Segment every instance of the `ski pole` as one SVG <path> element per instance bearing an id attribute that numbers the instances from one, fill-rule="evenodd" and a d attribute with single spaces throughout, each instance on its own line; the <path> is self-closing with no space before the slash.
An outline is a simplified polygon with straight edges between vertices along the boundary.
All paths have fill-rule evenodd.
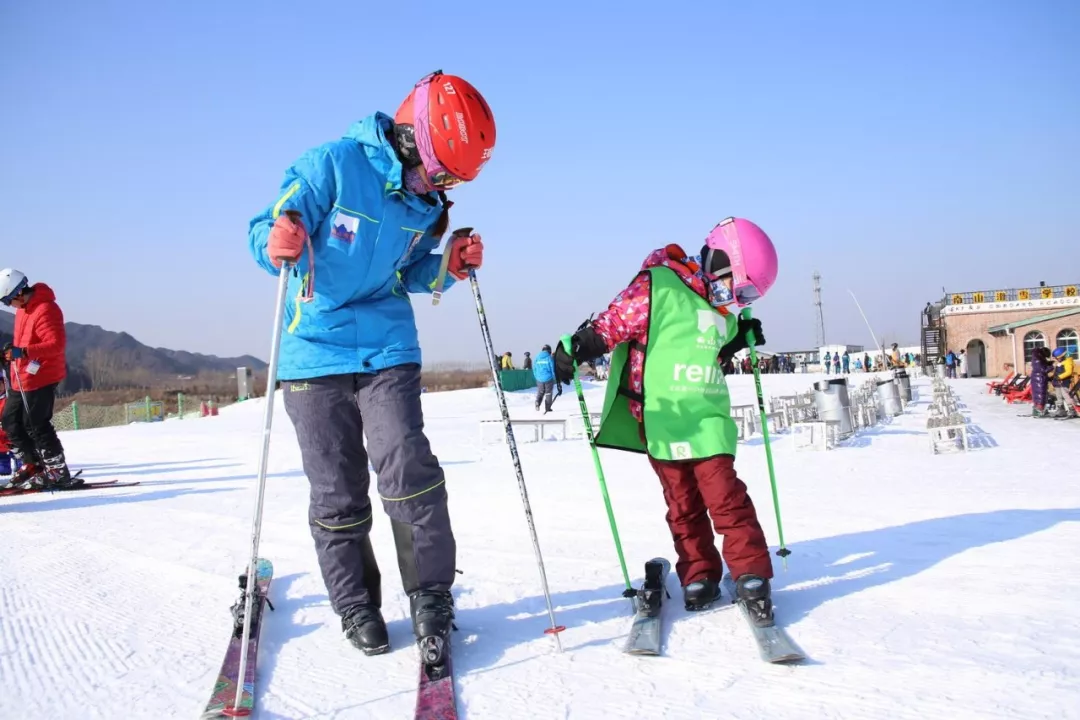
<path id="1" fill-rule="evenodd" d="M 275 397 L 275 387 L 284 319 L 290 263 L 283 261 L 279 274 L 273 334 L 267 376 L 267 387 L 261 450 L 258 467 L 257 484 L 257 496 L 252 525 L 251 544 L 251 554 L 248 566 L 247 581 L 244 591 L 244 605 L 243 628 L 236 694 L 233 707 L 225 709 L 224 713 L 231 716 L 246 715 L 249 711 L 241 706 L 242 696 L 245 689 L 245 679 L 249 643 L 251 634 L 251 620 L 255 595 L 258 591 L 256 576 L 267 471 Z"/>
<path id="2" fill-rule="evenodd" d="M 602 465 L 596 445 L 590 415 L 585 401 L 576 362 L 574 365 L 574 384 L 586 433 L 599 483 L 601 492 L 614 541 L 626 589 L 623 593 L 624 597 L 630 598 L 633 605 L 637 593 L 633 589 L 629 577 L 622 546 L 607 487 Z M 573 358 L 572 337 L 568 334 L 561 337 L 560 341 L 567 355 Z"/>
<path id="3" fill-rule="evenodd" d="M 12 361 L 12 368 L 13 372 L 10 373 L 10 377 L 14 378 L 18 386 L 18 390 L 20 394 L 22 403 L 27 417 L 27 423 L 30 423 L 30 415 L 31 415 L 29 403 L 21 381 L 18 375 L 18 371 L 13 368 L 14 364 Z M 5 372 L 4 376 L 5 380 L 5 384 L 10 386 L 9 379 L 9 375 Z"/>
<path id="4" fill-rule="evenodd" d="M 542 556 L 526 486 L 504 392 L 502 387 L 490 332 L 477 279 L 475 270 L 469 270 L 469 277 L 481 330 L 498 400 L 506 438 L 514 467 L 534 550 L 551 625 L 544 633 L 553 635 L 557 648 L 561 653 L 562 649 L 559 633 L 565 630 L 565 626 L 557 625 Z M 472 228 L 466 228 L 455 231 L 455 235 L 461 233 L 470 235 Z"/>
<path id="5" fill-rule="evenodd" d="M 879 344 L 877 339 L 861 306 L 853 292 L 849 288 L 849 293 L 852 297 L 859 310 L 874 341 L 875 346 L 879 349 L 882 355 L 882 367 L 885 368 L 887 366 L 885 352 L 883 344 Z"/>
<path id="6" fill-rule="evenodd" d="M 787 557 L 791 552 L 785 545 L 783 533 L 781 515 L 767 420 L 756 350 L 756 338 L 752 330 L 748 330 L 746 337 L 748 342 L 752 369 L 755 380 L 755 386 L 771 487 L 773 501 L 777 524 L 780 547 L 776 554 L 783 559 L 783 568 L 787 569 Z M 751 317 L 751 308 L 747 307 L 742 310 L 742 317 L 748 321 Z"/>

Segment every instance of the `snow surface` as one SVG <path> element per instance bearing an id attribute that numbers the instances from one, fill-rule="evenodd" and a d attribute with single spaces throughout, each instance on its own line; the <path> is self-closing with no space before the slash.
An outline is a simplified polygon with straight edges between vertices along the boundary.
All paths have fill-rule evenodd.
<path id="1" fill-rule="evenodd" d="M 1080 718 L 1080 486 L 1075 479 L 1080 423 L 1017 417 L 1030 406 L 1007 406 L 978 380 L 953 381 L 969 412 L 976 446 L 967 454 L 931 455 L 924 429 L 929 383 L 918 380 L 923 397 L 902 416 L 829 453 L 793 452 L 790 435 L 773 438 L 789 563 L 785 573 L 776 558 L 776 612 L 811 660 L 800 666 L 770 666 L 760 662 L 743 619 L 729 608 L 692 617 L 682 609 L 673 572 L 662 658 L 633 658 L 620 653 L 630 614 L 588 447 L 582 440 L 518 443 L 566 651 L 555 653 L 515 476 L 504 444 L 480 444 L 477 419 L 498 417 L 491 389 L 424 395 L 429 435 L 446 471 L 459 550 L 458 626 L 454 639 L 459 710 L 463 718 Z M 141 480 L 140 487 L 0 499 L 0 718 L 196 718 L 209 696 L 226 644 L 238 572 L 247 560 L 263 405 L 255 399 L 207 418 L 63 434 L 70 459 L 90 479 Z M 307 489 L 293 432 L 278 397 L 261 550 L 276 568 L 259 663 L 258 718 L 411 718 L 418 665 L 386 516 L 376 510 L 374 531 L 393 653 L 366 659 L 343 639 L 320 578 L 307 525 Z M 642 457 L 604 450 L 604 466 L 633 581 L 638 582 L 648 557 L 673 554 L 659 485 Z M 762 439 L 741 444 L 736 467 L 749 485 L 774 551 L 777 540 Z M 815 375 L 764 376 L 766 395 L 805 390 Z M 752 377 L 728 378 L 737 402 L 753 402 Z M 508 395 L 514 417 L 533 414 L 528 392 Z M 556 402 L 557 416 L 577 411 L 572 393 Z M 599 408 L 603 388 L 589 387 L 590 407 Z"/>

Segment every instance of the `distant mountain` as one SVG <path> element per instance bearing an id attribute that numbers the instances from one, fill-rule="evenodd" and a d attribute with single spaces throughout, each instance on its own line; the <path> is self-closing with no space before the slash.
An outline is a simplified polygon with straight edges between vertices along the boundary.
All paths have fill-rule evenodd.
<path id="1" fill-rule="evenodd" d="M 63 390 L 73 392 L 105 385 L 114 386 L 132 383 L 142 385 L 157 381 L 164 382 L 203 373 L 233 373 L 239 367 L 250 367 L 256 372 L 263 371 L 268 367 L 266 363 L 252 356 L 228 358 L 146 346 L 127 333 L 109 331 L 97 326 L 70 322 L 65 324 L 67 340 L 67 358 L 69 378 Z M 15 315 L 0 310 L 0 344 L 12 341 Z"/>

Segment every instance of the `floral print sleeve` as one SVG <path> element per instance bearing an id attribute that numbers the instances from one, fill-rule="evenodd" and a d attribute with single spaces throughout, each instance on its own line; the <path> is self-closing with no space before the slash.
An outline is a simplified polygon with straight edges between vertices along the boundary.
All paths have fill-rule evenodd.
<path id="1" fill-rule="evenodd" d="M 611 301 L 607 310 L 600 313 L 593 323 L 595 330 L 604 340 L 609 350 L 619 344 L 633 340 L 644 343 L 649 323 L 650 289 L 650 277 L 648 273 L 641 273 Z"/>

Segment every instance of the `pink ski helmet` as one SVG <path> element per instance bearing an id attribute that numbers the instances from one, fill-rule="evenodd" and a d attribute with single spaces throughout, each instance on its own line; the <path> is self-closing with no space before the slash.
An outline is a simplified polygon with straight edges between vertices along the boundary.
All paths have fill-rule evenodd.
<path id="1" fill-rule="evenodd" d="M 745 307 L 764 296 L 774 283 L 778 272 L 778 259 L 774 245 L 766 233 L 757 225 L 746 219 L 729 217 L 719 223 L 707 237 L 702 253 L 702 269 L 708 275 L 715 277 L 731 274 L 733 279 L 732 286 L 735 303 L 740 307 Z"/>

